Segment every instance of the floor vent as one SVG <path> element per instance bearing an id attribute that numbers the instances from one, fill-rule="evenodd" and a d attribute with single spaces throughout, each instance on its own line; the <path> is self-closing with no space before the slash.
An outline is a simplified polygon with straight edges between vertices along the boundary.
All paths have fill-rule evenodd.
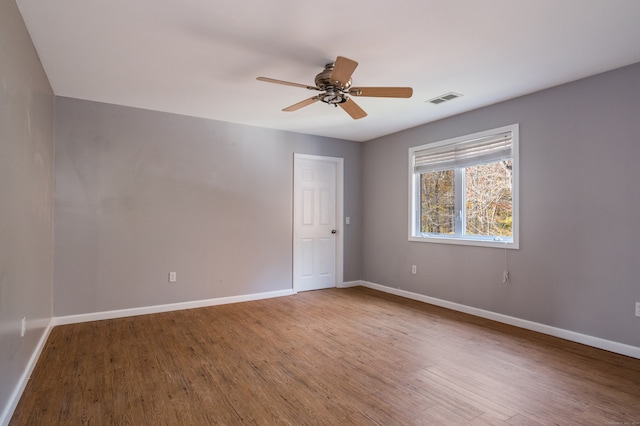
<path id="1" fill-rule="evenodd" d="M 432 99 L 425 101 L 436 105 L 437 105 L 454 99 L 463 96 L 462 94 L 452 92 L 448 92 L 450 93 L 447 93 Z"/>

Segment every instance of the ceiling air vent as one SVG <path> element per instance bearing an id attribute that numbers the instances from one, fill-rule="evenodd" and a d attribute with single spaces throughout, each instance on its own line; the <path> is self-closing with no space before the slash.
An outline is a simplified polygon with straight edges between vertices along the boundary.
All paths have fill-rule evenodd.
<path id="1" fill-rule="evenodd" d="M 463 96 L 462 94 L 451 92 L 447 92 L 449 93 L 444 94 L 432 99 L 425 101 L 436 105 L 448 101 L 452 100 L 454 99 Z"/>

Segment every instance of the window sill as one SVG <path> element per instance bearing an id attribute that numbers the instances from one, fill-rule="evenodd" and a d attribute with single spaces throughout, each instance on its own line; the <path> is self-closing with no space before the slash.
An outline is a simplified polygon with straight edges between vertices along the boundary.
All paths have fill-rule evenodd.
<path id="1" fill-rule="evenodd" d="M 507 249 L 519 249 L 519 245 L 517 241 L 504 241 L 484 239 L 463 238 L 457 237 L 424 236 L 415 236 L 411 235 L 407 240 L 414 242 L 426 243 L 447 244 L 472 246 L 481 247 L 485 247 Z"/>

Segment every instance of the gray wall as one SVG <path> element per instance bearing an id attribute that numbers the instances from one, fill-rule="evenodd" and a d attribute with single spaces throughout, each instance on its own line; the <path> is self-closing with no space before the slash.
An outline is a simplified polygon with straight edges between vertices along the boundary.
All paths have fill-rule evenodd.
<path id="1" fill-rule="evenodd" d="M 344 158 L 345 181 L 344 214 L 352 219 L 344 234 L 344 281 L 358 280 L 361 276 L 360 164 L 362 144 L 257 128 L 183 116 L 66 98 L 56 98 L 55 277 L 54 315 L 60 316 L 292 289 L 292 174 L 294 152 L 340 157 Z M 177 271 L 177 284 L 168 284 L 168 271 Z"/>
<path id="2" fill-rule="evenodd" d="M 9 400 L 52 315 L 52 278 L 53 144 L 53 94 L 15 3 L 2 0 L 0 4 L 0 423 L 8 407 Z M 27 318 L 27 334 L 21 338 L 21 320 Z"/>
<path id="3" fill-rule="evenodd" d="M 640 318 L 634 317 L 634 302 L 640 299 L 640 63 L 631 66 L 526 96 L 365 143 L 363 155 L 363 280 L 635 346 L 640 346 Z M 501 281 L 505 260 L 505 249 L 408 242 L 408 147 L 520 122 L 520 249 L 506 252 L 511 281 L 507 287 Z M 411 264 L 418 265 L 418 275 L 410 275 Z"/>

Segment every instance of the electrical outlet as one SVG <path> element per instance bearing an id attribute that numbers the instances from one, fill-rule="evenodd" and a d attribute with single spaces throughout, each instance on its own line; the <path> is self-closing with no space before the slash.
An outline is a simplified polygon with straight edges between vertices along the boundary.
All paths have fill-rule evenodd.
<path id="1" fill-rule="evenodd" d="M 26 333 L 26 317 L 23 317 L 21 324 L 21 337 L 24 337 Z"/>
<path id="2" fill-rule="evenodd" d="M 169 272 L 169 282 L 171 283 L 175 283 L 177 280 L 177 273 L 175 272 Z"/>
<path id="3" fill-rule="evenodd" d="M 636 302 L 635 305 L 635 316 L 640 317 L 640 302 Z"/>
<path id="4" fill-rule="evenodd" d="M 412 265 L 411 269 L 411 273 L 415 275 L 416 273 L 417 275 L 417 267 L 416 265 Z"/>

